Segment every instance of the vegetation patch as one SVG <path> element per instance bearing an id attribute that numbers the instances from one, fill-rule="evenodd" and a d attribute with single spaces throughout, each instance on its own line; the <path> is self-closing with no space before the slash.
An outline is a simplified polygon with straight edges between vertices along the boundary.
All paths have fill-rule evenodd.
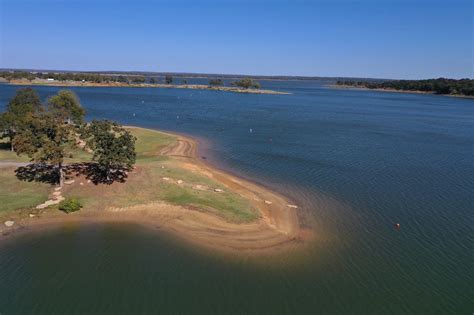
<path id="1" fill-rule="evenodd" d="M 44 183 L 20 181 L 15 177 L 14 168 L 0 168 L 0 214 L 15 210 L 21 209 L 32 208 L 46 200 L 51 189 L 50 185 Z"/>
<path id="2" fill-rule="evenodd" d="M 70 197 L 72 198 L 68 198 L 60 202 L 58 206 L 59 210 L 60 210 L 66 213 L 70 213 L 72 212 L 79 211 L 83 206 L 80 202 L 76 197 Z"/>

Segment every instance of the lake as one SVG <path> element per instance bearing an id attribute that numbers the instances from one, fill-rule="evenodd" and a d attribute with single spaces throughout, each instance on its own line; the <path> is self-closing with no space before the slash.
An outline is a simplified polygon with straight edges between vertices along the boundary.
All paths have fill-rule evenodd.
<path id="1" fill-rule="evenodd" d="M 74 88 L 87 112 L 87 119 L 108 118 L 125 124 L 179 132 L 197 136 L 205 144 L 200 152 L 213 164 L 282 193 L 299 205 L 302 223 L 315 231 L 316 239 L 301 253 L 267 261 L 241 257 L 226 257 L 188 246 L 167 235 L 130 224 L 101 224 L 61 227 L 41 232 L 19 235 L 0 244 L 0 314 L 151 313 L 199 313 L 206 314 L 247 313 L 271 314 L 284 313 L 342 313 L 361 314 L 440 313 L 471 314 L 474 309 L 473 295 L 474 193 L 474 100 L 442 96 L 330 89 L 314 81 L 261 81 L 262 87 L 294 93 L 290 95 L 254 95 L 201 90 L 136 88 Z M 0 84 L 0 110 L 19 87 Z M 36 87 L 43 99 L 60 88 Z M 401 230 L 393 229 L 396 222 L 401 224 Z"/>

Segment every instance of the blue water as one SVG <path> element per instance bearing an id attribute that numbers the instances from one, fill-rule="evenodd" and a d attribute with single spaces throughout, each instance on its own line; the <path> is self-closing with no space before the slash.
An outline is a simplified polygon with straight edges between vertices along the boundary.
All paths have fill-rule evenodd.
<path id="1" fill-rule="evenodd" d="M 128 312 L 162 310 L 190 313 L 318 313 L 448 313 L 469 314 L 473 312 L 474 176 L 474 100 L 441 96 L 329 89 L 315 81 L 262 81 L 262 87 L 294 93 L 290 95 L 259 95 L 178 89 L 126 88 L 73 88 L 87 111 L 87 118 L 109 118 L 125 124 L 176 131 L 197 136 L 203 143 L 202 154 L 220 167 L 281 192 L 298 203 L 302 225 L 315 230 L 316 240 L 302 257 L 289 257 L 262 270 L 251 262 L 227 263 L 171 246 L 158 246 L 151 262 L 167 256 L 166 262 L 149 267 L 144 258 L 116 268 L 126 273 L 142 270 L 133 285 L 135 293 L 129 296 Z M 13 314 L 16 310 L 27 311 L 30 305 L 45 313 L 55 312 L 54 301 L 36 294 L 35 290 L 50 289 L 48 282 L 41 282 L 22 295 L 16 295 L 7 288 L 13 284 L 31 283 L 22 278 L 21 268 L 28 269 L 24 252 L 32 248 L 31 237 L 16 242 L 0 253 L 0 305 Z M 107 287 L 107 292 L 99 287 L 90 288 L 97 298 L 89 309 L 109 313 L 119 313 L 119 297 L 126 293 L 120 286 Z M 92 249 L 83 236 L 83 246 L 77 250 L 89 252 L 99 265 L 103 263 L 102 251 L 111 251 L 118 242 L 116 237 L 106 238 L 107 244 Z M 132 239 L 144 239 L 144 248 L 167 242 L 157 236 L 140 236 L 138 230 L 127 226 L 122 228 Z M 63 239 L 73 239 L 85 231 L 79 230 L 68 236 L 60 231 L 39 238 L 42 245 L 61 238 L 60 246 L 69 246 Z M 0 110 L 18 87 L 0 84 Z M 159 283 L 148 283 L 145 276 L 165 272 L 170 273 Z M 44 99 L 59 89 L 53 87 L 37 87 Z M 62 312 L 84 310 L 72 302 L 63 305 Z M 104 227 L 105 235 L 115 235 L 117 227 Z M 82 301 L 80 293 L 76 300 L 60 290 L 66 301 Z M 184 274 L 187 281 L 178 283 L 173 278 Z M 71 272 L 64 272 L 64 281 L 74 279 Z M 87 272 L 93 280 L 98 270 L 91 268 Z M 115 280 L 127 284 L 131 274 Z M 197 273 L 190 261 L 194 261 L 203 268 Z M 102 269 L 104 280 L 114 277 Z M 27 305 L 19 309 L 9 300 Z M 398 233 L 392 226 L 397 222 L 402 225 Z M 212 278 L 211 283 L 202 284 L 205 277 Z M 14 269 L 17 277 L 5 276 Z M 29 258 L 34 260 L 40 253 L 35 252 Z M 161 302 L 152 298 L 157 295 L 162 296 Z M 179 306 L 168 302 L 180 300 Z"/>

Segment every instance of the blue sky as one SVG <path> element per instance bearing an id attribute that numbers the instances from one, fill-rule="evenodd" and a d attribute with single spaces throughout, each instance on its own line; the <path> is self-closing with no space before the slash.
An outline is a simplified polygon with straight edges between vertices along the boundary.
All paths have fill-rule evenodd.
<path id="1" fill-rule="evenodd" d="M 474 77 L 473 0 L 378 0 L 273 1 L 269 0 L 237 1 L 179 1 L 40 0 L 0 0 L 0 68 L 30 68 L 76 70 L 126 70 L 279 75 L 340 76 L 391 78 Z"/>

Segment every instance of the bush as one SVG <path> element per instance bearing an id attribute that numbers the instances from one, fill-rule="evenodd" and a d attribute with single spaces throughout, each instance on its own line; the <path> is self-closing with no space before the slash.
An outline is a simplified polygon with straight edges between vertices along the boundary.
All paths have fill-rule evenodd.
<path id="1" fill-rule="evenodd" d="M 253 80 L 248 78 L 244 78 L 244 79 L 238 81 L 232 82 L 232 85 L 247 89 L 252 88 L 258 89 L 260 88 L 260 84 L 257 82 Z"/>
<path id="2" fill-rule="evenodd" d="M 59 203 L 59 210 L 66 212 L 64 213 L 69 213 L 74 212 L 79 210 L 83 207 L 82 205 L 77 198 L 73 197 L 72 198 L 68 198 L 64 200 Z"/>

